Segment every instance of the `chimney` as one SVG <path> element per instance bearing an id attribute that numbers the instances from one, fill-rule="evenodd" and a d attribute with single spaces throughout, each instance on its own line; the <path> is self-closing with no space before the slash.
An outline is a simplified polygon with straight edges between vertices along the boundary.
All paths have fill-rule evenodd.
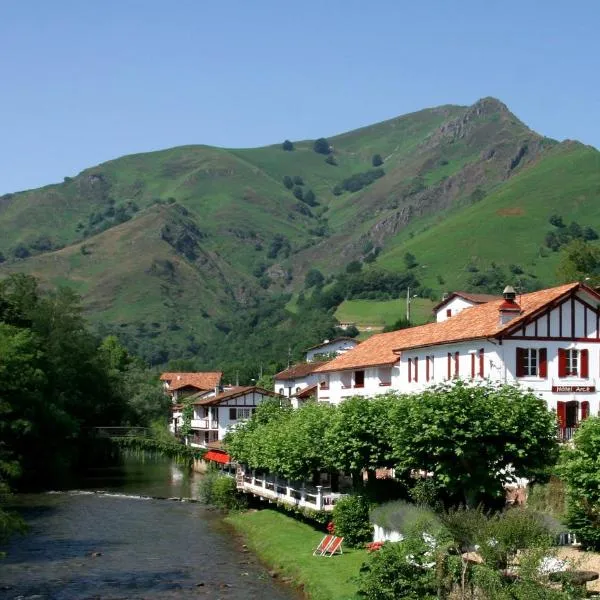
<path id="1" fill-rule="evenodd" d="M 504 301 L 502 303 L 499 307 L 499 324 L 502 326 L 507 324 L 521 313 L 521 308 L 515 300 L 516 296 L 516 292 L 512 286 L 506 286 L 503 292 Z"/>

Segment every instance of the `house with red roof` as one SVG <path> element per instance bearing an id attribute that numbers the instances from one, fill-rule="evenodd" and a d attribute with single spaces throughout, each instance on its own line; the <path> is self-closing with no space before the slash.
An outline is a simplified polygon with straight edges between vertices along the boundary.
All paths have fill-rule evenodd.
<path id="1" fill-rule="evenodd" d="M 476 305 L 482 304 L 503 298 L 502 296 L 486 294 L 481 294 L 457 291 L 446 295 L 442 301 L 433 308 L 433 312 L 437 322 L 443 321 L 457 314 L 466 308 L 470 308 Z"/>
<path id="2" fill-rule="evenodd" d="M 502 298 L 477 301 L 434 323 L 372 336 L 352 350 L 317 368 L 314 373 L 318 376 L 318 400 L 338 404 L 346 398 L 358 395 L 371 396 L 387 392 L 414 393 L 434 385 L 459 379 L 476 382 L 484 380 L 518 385 L 532 390 L 547 402 L 549 409 L 557 412 L 560 436 L 569 440 L 577 425 L 590 414 L 598 414 L 600 409 L 598 388 L 600 375 L 600 294 L 584 283 L 573 283 L 517 296 L 512 288 L 506 287 Z M 436 307 L 438 311 L 451 304 L 452 298 L 448 304 Z"/>
<path id="3" fill-rule="evenodd" d="M 166 372 L 161 374 L 160 379 L 164 385 L 165 392 L 171 396 L 173 403 L 176 403 L 185 397 L 195 393 L 213 390 L 220 385 L 223 373 L 219 372 Z"/>

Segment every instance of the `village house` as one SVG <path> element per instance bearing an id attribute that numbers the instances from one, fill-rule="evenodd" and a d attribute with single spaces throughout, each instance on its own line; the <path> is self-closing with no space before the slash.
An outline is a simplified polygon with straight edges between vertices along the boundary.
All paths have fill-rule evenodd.
<path id="1" fill-rule="evenodd" d="M 438 322 L 373 336 L 352 350 L 317 368 L 319 401 L 338 404 L 352 395 L 371 396 L 388 392 L 414 393 L 434 385 L 458 379 L 516 384 L 531 390 L 546 401 L 549 409 L 557 412 L 560 438 L 570 439 L 577 425 L 590 414 L 599 414 L 598 378 L 600 374 L 600 294 L 583 283 L 572 283 L 517 296 L 512 288 L 506 287 L 503 298 L 482 302 L 471 300 L 471 307 L 461 306 L 463 296 L 454 296 L 436 307 L 443 317 Z M 445 314 L 449 307 L 457 312 Z"/>
<path id="2" fill-rule="evenodd" d="M 308 388 L 314 388 L 318 381 L 318 376 L 314 371 L 319 367 L 325 365 L 327 361 L 314 361 L 312 362 L 298 363 L 278 373 L 274 377 L 274 389 L 278 394 L 291 399 L 293 405 L 296 409 L 298 406 L 298 395 Z"/>
<path id="3" fill-rule="evenodd" d="M 282 398 L 277 393 L 254 386 L 236 386 L 204 393 L 198 393 L 190 398 L 193 406 L 193 415 L 191 421 L 191 434 L 188 438 L 188 443 L 192 446 L 204 448 L 211 447 L 218 447 L 228 431 L 251 417 L 257 406 L 266 399 L 273 398 Z"/>
<path id="4" fill-rule="evenodd" d="M 321 343 L 311 347 L 305 350 L 306 354 L 306 362 L 320 361 L 331 358 L 332 355 L 340 355 L 356 347 L 360 342 L 351 337 L 343 336 L 330 340 L 325 340 Z"/>
<path id="5" fill-rule="evenodd" d="M 165 393 L 170 396 L 172 403 L 172 417 L 169 426 L 169 430 L 175 434 L 181 426 L 182 418 L 182 408 L 181 401 L 192 394 L 205 393 L 212 391 L 219 387 L 221 383 L 222 372 L 166 372 L 161 374 L 160 379 L 163 383 Z"/>

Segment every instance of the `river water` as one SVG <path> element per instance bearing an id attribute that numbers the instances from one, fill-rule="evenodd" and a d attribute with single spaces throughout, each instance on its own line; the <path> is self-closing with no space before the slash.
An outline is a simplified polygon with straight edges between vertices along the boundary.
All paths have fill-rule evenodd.
<path id="1" fill-rule="evenodd" d="M 188 475 L 167 461 L 141 462 L 130 458 L 122 468 L 97 471 L 81 482 L 77 490 L 20 495 L 15 498 L 15 507 L 25 517 L 30 529 L 26 535 L 15 537 L 4 549 L 8 555 L 0 561 L 0 600 L 41 600 L 208 599 L 239 600 L 243 599 L 288 600 L 299 598 L 292 591 L 278 585 L 223 522 L 220 513 L 197 503 L 177 501 L 169 498 L 196 496 L 199 474 Z"/>

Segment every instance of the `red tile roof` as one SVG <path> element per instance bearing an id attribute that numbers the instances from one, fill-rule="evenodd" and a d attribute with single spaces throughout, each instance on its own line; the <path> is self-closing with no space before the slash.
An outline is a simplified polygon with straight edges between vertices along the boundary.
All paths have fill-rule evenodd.
<path id="1" fill-rule="evenodd" d="M 228 454 L 224 452 L 217 450 L 209 450 L 202 456 L 203 460 L 213 461 L 222 464 L 228 464 L 231 460 Z"/>
<path id="2" fill-rule="evenodd" d="M 398 351 L 451 343 L 475 339 L 500 337 L 544 309 L 548 304 L 568 296 L 579 287 L 599 299 L 597 294 L 590 288 L 578 282 L 517 296 L 517 301 L 521 307 L 522 312 L 508 323 L 501 326 L 499 318 L 499 308 L 504 301 L 502 298 L 463 310 L 455 316 L 442 322 L 430 324 L 372 336 L 355 348 L 320 367 L 316 372 L 326 372 L 382 365 L 391 365 L 398 360 Z"/>
<path id="3" fill-rule="evenodd" d="M 317 395 L 317 384 L 310 386 L 303 389 L 299 392 L 292 396 L 299 399 L 306 399 L 314 396 L 315 398 Z"/>
<path id="4" fill-rule="evenodd" d="M 215 388 L 220 383 L 222 376 L 222 372 L 167 372 L 160 375 L 160 380 L 169 382 L 169 390 L 175 390 L 187 387 L 193 387 L 202 390 L 207 390 Z"/>
<path id="5" fill-rule="evenodd" d="M 274 377 L 275 380 L 291 380 L 307 376 L 316 371 L 319 366 L 326 364 L 327 361 L 312 361 L 314 362 L 299 363 L 288 368 L 278 373 Z"/>
<path id="6" fill-rule="evenodd" d="M 452 293 L 432 308 L 434 313 L 440 310 L 445 305 L 455 298 L 460 297 L 475 304 L 481 304 L 496 300 L 501 299 L 502 295 L 481 294 L 458 291 Z"/>
<path id="7" fill-rule="evenodd" d="M 281 395 L 269 390 L 255 386 L 242 386 L 238 387 L 234 387 L 215 396 L 211 396 L 207 398 L 203 397 L 193 402 L 194 405 L 199 405 L 208 406 L 217 405 L 227 400 L 236 398 L 245 395 L 245 394 L 255 392 L 259 394 L 276 398 L 281 398 Z"/>

